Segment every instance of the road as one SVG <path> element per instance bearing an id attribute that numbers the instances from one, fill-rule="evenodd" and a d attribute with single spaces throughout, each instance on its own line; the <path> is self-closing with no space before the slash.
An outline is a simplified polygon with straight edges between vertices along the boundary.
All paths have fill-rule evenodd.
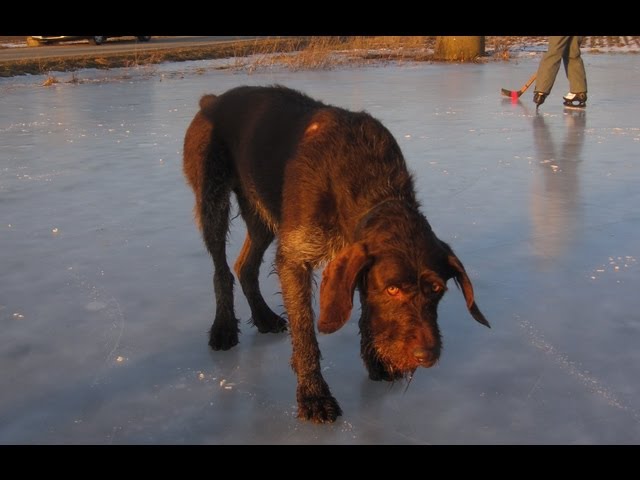
<path id="1" fill-rule="evenodd" d="M 119 54 L 155 50 L 177 48 L 190 48 L 235 41 L 252 39 L 256 37 L 228 36 L 211 36 L 207 37 L 185 36 L 178 36 L 174 37 L 152 37 L 149 42 L 139 42 L 133 37 L 112 38 L 102 45 L 93 45 L 84 40 L 69 42 L 63 42 L 35 47 L 0 48 L 0 62 L 35 59 L 87 56 Z"/>

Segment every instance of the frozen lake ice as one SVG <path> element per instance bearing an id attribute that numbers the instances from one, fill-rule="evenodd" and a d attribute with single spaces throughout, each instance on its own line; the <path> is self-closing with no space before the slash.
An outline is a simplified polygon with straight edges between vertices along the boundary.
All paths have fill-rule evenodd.
<path id="1" fill-rule="evenodd" d="M 43 77 L 0 78 L 0 444 L 636 444 L 640 442 L 640 264 L 640 189 L 639 56 L 620 54 L 583 54 L 590 88 L 586 112 L 564 112 L 561 98 L 568 86 L 562 70 L 547 101 L 536 115 L 530 88 L 516 104 L 500 96 L 500 87 L 518 89 L 537 68 L 540 52 L 516 61 L 479 64 L 396 64 L 322 71 L 248 73 L 207 68 L 208 62 L 163 65 L 154 70 L 81 71 L 76 76 L 85 82 L 40 87 Z M 296 420 L 295 377 L 289 365 L 291 347 L 287 334 L 261 334 L 246 324 L 250 309 L 236 287 L 236 313 L 242 321 L 240 344 L 229 352 L 211 352 L 206 335 L 213 318 L 212 264 L 192 219 L 193 196 L 181 172 L 182 139 L 202 94 L 222 92 L 237 85 L 282 83 L 336 106 L 370 111 L 394 133 L 416 178 L 418 196 L 437 235 L 453 247 L 472 278 L 479 307 L 491 323 L 491 331 L 475 324 L 452 282 L 438 313 L 445 348 L 437 366 L 417 371 L 410 385 L 371 382 L 359 357 L 358 313 L 337 333 L 319 337 L 325 377 L 344 412 L 335 424 L 320 426 Z M 283 311 L 277 276 L 270 274 L 274 248 L 269 249 L 261 273 L 264 296 L 276 312 Z M 245 235 L 240 217 L 232 224 L 228 252 L 232 263 Z"/>

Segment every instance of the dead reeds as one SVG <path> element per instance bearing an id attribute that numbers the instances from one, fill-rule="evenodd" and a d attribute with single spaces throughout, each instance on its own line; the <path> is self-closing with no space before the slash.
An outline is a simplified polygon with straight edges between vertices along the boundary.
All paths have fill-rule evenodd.
<path id="1" fill-rule="evenodd" d="M 241 59 L 236 63 L 236 67 L 244 68 L 251 71 L 269 68 L 286 68 L 292 70 L 310 70 L 329 69 L 349 65 L 359 65 L 374 62 L 409 59 L 414 60 L 424 58 L 430 54 L 434 37 L 414 36 L 314 36 L 302 38 L 290 49 L 285 51 L 267 48 L 258 48 L 251 56 Z"/>

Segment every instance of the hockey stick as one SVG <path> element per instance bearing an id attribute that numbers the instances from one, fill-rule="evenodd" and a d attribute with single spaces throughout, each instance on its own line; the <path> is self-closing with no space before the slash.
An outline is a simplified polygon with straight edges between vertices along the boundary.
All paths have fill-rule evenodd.
<path id="1" fill-rule="evenodd" d="M 537 76 L 537 71 L 529 79 L 523 87 L 519 90 L 508 90 L 502 87 L 501 91 L 502 95 L 513 98 L 519 98 L 531 85 L 535 80 Z"/>

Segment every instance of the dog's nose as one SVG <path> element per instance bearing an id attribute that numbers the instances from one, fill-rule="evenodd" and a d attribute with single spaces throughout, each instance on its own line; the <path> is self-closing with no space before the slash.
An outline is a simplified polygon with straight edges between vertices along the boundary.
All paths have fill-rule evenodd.
<path id="1" fill-rule="evenodd" d="M 425 348 L 416 348 L 413 352 L 415 358 L 420 364 L 426 366 L 430 366 L 434 364 L 437 358 L 434 352 Z"/>

